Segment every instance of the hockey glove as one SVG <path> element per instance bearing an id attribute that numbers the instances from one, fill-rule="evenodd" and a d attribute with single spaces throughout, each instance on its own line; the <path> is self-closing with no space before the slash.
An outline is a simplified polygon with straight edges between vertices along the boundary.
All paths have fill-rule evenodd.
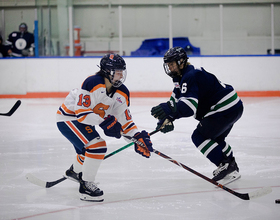
<path id="1" fill-rule="evenodd" d="M 175 116 L 177 109 L 176 103 L 173 97 L 171 97 L 171 99 L 166 103 L 162 103 L 159 105 L 152 108 L 151 111 L 152 116 L 159 119 L 160 120 L 167 118 L 165 117 L 170 117 L 173 121 L 173 119 Z"/>
<path id="2" fill-rule="evenodd" d="M 23 57 L 24 56 L 28 56 L 29 54 L 29 50 L 27 49 L 23 49 L 22 52 Z"/>
<path id="3" fill-rule="evenodd" d="M 171 119 L 167 117 L 167 118 L 160 120 L 159 121 L 157 124 L 156 130 L 160 130 L 163 133 L 167 133 L 174 130 L 174 126 L 172 121 Z"/>
<path id="4" fill-rule="evenodd" d="M 141 132 L 137 132 L 133 137 L 134 138 L 138 141 L 142 143 L 141 145 L 136 143 L 134 144 L 135 146 L 135 151 L 140 154 L 144 157 L 149 158 L 150 156 L 150 152 L 153 152 L 152 143 L 150 139 L 150 138 L 149 134 L 145 131 L 144 130 L 140 133 Z"/>
<path id="5" fill-rule="evenodd" d="M 151 109 L 151 115 L 158 119 L 162 120 L 163 119 L 167 116 L 161 105 L 161 104 L 157 106 L 156 106 Z"/>
<path id="6" fill-rule="evenodd" d="M 114 116 L 109 115 L 109 116 L 105 118 L 103 122 L 99 125 L 104 131 L 105 135 L 112 137 L 119 138 L 117 139 L 121 138 L 122 127 L 121 125 Z"/>

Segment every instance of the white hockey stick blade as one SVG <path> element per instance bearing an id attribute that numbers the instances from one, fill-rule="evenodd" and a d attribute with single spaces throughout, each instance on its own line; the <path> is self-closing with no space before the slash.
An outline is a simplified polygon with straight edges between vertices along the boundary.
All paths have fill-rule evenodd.
<path id="1" fill-rule="evenodd" d="M 249 193 L 249 198 L 252 199 L 253 199 L 263 196 L 272 192 L 272 188 L 270 187 L 265 187 L 260 189 Z"/>
<path id="2" fill-rule="evenodd" d="M 25 177 L 26 177 L 27 180 L 32 183 L 41 187 L 46 188 L 46 182 L 42 180 L 41 180 L 34 176 L 30 173 L 27 173 Z"/>

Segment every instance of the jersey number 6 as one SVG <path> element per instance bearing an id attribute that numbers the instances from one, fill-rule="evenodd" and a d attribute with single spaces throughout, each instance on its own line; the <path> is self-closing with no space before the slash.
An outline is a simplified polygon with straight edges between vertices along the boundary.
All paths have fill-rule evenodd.
<path id="1" fill-rule="evenodd" d="M 187 91 L 187 83 L 184 83 L 182 84 L 181 93 L 186 93 Z"/>

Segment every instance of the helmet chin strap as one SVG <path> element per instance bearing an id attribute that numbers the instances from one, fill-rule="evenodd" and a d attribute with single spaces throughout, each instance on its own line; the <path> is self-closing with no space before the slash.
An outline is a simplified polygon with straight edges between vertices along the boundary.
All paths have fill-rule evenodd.
<path id="1" fill-rule="evenodd" d="M 114 76 L 115 75 L 111 76 L 113 75 L 109 75 L 110 80 L 109 78 L 110 83 L 114 86 L 114 83 L 116 82 L 113 82 Z"/>
<path id="2" fill-rule="evenodd" d="M 117 79 L 114 83 L 113 79 L 114 81 L 114 73 L 113 75 L 109 74 L 108 74 L 106 78 L 107 78 L 113 87 L 115 87 L 115 85 L 118 81 Z"/>
<path id="3" fill-rule="evenodd" d="M 180 69 L 180 67 L 183 63 L 183 68 L 185 65 L 187 60 L 186 59 L 183 59 L 179 60 L 176 62 L 178 66 L 179 71 Z"/>
<path id="4" fill-rule="evenodd" d="M 100 68 L 100 69 L 103 73 L 103 75 L 102 73 L 103 77 L 107 78 L 112 85 L 112 83 L 111 74 L 107 74 L 109 73 L 104 70 Z M 97 66 L 99 67 L 98 64 Z"/>

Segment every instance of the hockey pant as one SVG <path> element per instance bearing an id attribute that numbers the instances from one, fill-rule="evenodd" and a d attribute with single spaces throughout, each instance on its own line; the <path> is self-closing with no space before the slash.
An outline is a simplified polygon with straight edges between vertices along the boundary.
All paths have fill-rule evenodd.
<path id="1" fill-rule="evenodd" d="M 94 181 L 99 167 L 104 157 L 107 150 L 106 142 L 100 137 L 94 126 L 92 126 L 80 123 L 76 120 L 72 121 L 58 122 L 57 126 L 60 131 L 73 145 L 76 151 L 77 155 L 73 164 L 74 172 L 78 173 L 82 172 L 83 174 L 82 178 L 86 181 Z"/>
<path id="2" fill-rule="evenodd" d="M 243 110 L 243 104 L 238 109 L 225 115 L 218 117 L 213 117 L 209 116 L 201 120 L 194 131 L 192 135 L 192 140 L 195 145 L 201 152 L 203 154 L 213 163 L 218 167 L 223 159 L 229 157 L 233 157 L 233 153 L 230 145 L 224 141 L 225 139 L 230 132 L 235 122 L 242 116 Z"/>

